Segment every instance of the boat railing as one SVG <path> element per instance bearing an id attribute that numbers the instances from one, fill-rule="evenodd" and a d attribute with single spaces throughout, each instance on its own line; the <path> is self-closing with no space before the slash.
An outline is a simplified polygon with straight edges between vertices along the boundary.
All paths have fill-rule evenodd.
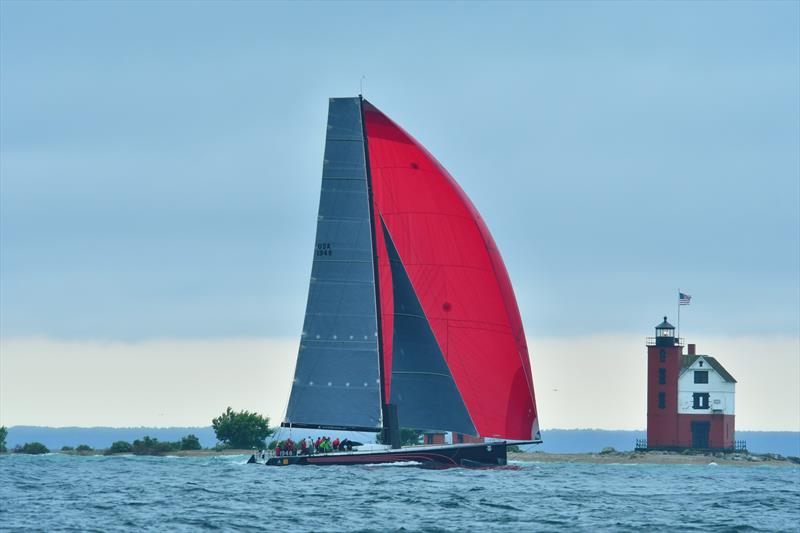
<path id="1" fill-rule="evenodd" d="M 308 455 L 323 455 L 335 453 L 341 453 L 349 451 L 358 451 L 355 447 L 351 450 L 347 450 L 343 449 L 332 449 L 329 451 L 321 451 L 317 450 L 310 453 L 303 453 L 302 450 L 293 450 L 290 452 L 282 451 L 279 456 L 274 449 L 269 449 L 264 452 L 266 458 L 277 457 L 299 456 Z M 258 452 L 254 454 L 258 457 Z"/>

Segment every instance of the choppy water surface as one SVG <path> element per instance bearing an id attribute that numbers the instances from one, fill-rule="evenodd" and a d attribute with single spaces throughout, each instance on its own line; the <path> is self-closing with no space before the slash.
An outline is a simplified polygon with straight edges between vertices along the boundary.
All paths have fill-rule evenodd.
<path id="1" fill-rule="evenodd" d="M 569 530 L 796 531 L 800 528 L 800 469 L 775 467 L 624 465 L 599 465 L 556 463 L 516 463 L 516 468 L 503 470 L 454 469 L 438 471 L 392 466 L 358 467 L 268 467 L 244 464 L 244 456 L 200 458 L 46 456 L 0 456 L 0 530 L 185 530 L 210 529 L 302 532 L 323 531 L 420 531 L 494 531 Z"/>

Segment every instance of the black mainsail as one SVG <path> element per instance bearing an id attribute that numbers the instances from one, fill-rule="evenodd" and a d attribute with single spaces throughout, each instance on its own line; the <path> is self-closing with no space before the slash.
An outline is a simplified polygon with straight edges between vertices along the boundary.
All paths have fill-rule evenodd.
<path id="1" fill-rule="evenodd" d="M 373 249 L 361 103 L 359 98 L 335 98 L 330 100 L 315 248 L 305 318 L 293 383 L 284 426 L 374 431 L 381 428 L 380 362 Z"/>

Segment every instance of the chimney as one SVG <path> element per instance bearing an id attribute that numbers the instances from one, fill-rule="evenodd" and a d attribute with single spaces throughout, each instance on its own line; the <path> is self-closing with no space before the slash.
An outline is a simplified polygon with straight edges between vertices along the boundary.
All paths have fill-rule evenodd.
<path id="1" fill-rule="evenodd" d="M 688 355 L 695 355 L 696 353 L 696 345 L 694 344 L 688 344 Z"/>

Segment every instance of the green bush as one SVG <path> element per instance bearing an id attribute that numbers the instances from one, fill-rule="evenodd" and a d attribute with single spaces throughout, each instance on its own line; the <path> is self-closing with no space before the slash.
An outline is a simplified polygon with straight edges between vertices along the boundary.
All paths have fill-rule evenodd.
<path id="1" fill-rule="evenodd" d="M 6 453 L 7 451 L 6 444 L 6 440 L 8 432 L 7 428 L 4 426 L 0 426 L 0 453 Z"/>
<path id="2" fill-rule="evenodd" d="M 106 454 L 116 454 L 129 453 L 133 452 L 133 448 L 132 444 L 126 441 L 115 441 L 111 446 L 106 452 Z"/>
<path id="3" fill-rule="evenodd" d="M 72 451 L 75 449 L 71 446 L 70 446 L 64 445 L 66 446 L 62 446 L 61 451 L 64 452 Z"/>
<path id="4" fill-rule="evenodd" d="M 88 454 L 88 453 L 93 451 L 93 448 L 85 444 L 79 444 L 75 449 L 75 451 L 79 454 Z"/>
<path id="5" fill-rule="evenodd" d="M 265 439 L 274 432 L 269 426 L 269 418 L 247 411 L 234 412 L 230 406 L 222 415 L 212 420 L 212 425 L 215 431 L 217 440 L 229 445 L 233 448 L 244 449 L 263 449 L 265 445 Z"/>
<path id="6" fill-rule="evenodd" d="M 26 443 L 22 446 L 18 446 L 14 449 L 15 453 L 30 454 L 36 455 L 49 453 L 50 451 L 45 445 L 39 442 L 34 442 L 30 443 Z"/>
<path id="7" fill-rule="evenodd" d="M 132 445 L 132 452 L 137 455 L 162 455 L 171 451 L 176 451 L 180 449 L 180 442 L 161 442 L 156 438 L 146 436 L 141 440 L 135 440 Z"/>
<path id="8" fill-rule="evenodd" d="M 189 434 L 181 439 L 180 444 L 180 450 L 201 450 L 202 447 L 199 441 L 198 437 L 193 434 Z"/>

